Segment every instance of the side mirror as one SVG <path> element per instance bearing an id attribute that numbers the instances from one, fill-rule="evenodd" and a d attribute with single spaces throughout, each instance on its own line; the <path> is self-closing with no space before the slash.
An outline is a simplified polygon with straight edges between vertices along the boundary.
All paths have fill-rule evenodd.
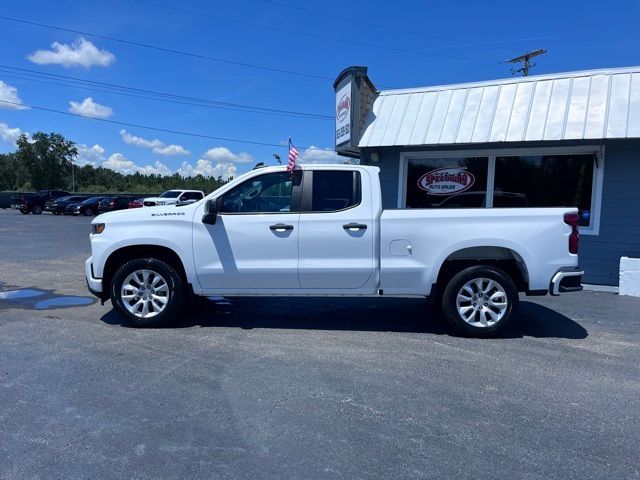
<path id="1" fill-rule="evenodd" d="M 202 223 L 210 225 L 215 225 L 217 218 L 218 213 L 222 206 L 222 197 L 215 198 L 217 199 L 209 200 L 205 205 L 205 213 L 202 218 Z"/>

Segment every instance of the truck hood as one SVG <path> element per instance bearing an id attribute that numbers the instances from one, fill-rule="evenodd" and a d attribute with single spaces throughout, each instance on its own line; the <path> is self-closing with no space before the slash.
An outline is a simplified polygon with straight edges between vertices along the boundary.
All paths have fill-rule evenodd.
<path id="1" fill-rule="evenodd" d="M 147 222 L 156 221 L 163 218 L 191 218 L 195 207 L 192 205 L 177 207 L 174 205 L 158 206 L 150 208 L 142 208 L 128 209 L 104 213 L 95 217 L 92 223 L 114 223 Z"/>

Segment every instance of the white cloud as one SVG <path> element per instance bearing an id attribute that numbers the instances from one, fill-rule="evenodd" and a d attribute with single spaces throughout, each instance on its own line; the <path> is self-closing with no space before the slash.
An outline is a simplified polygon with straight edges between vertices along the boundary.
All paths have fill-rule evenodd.
<path id="1" fill-rule="evenodd" d="M 334 150 L 321 148 L 313 146 L 311 146 L 301 153 L 297 163 L 316 164 L 320 163 L 323 164 L 342 164 L 346 163 L 350 164 L 354 163 L 353 159 L 337 155 Z"/>
<path id="2" fill-rule="evenodd" d="M 133 145 L 146 148 L 156 148 L 161 147 L 164 145 L 161 141 L 156 139 L 152 140 L 148 140 L 141 137 L 135 136 L 131 134 L 124 129 L 121 129 L 120 132 L 121 137 L 124 142 L 129 145 Z"/>
<path id="3" fill-rule="evenodd" d="M 173 171 L 166 165 L 156 160 L 154 166 L 148 165 L 143 167 L 139 167 L 139 172 L 145 175 L 149 175 L 154 174 L 164 176 L 169 176 L 173 174 Z"/>
<path id="4" fill-rule="evenodd" d="M 100 50 L 91 42 L 80 36 L 77 40 L 70 45 L 54 42 L 51 46 L 51 50 L 38 50 L 34 52 L 27 57 L 31 62 L 42 65 L 51 64 L 61 65 L 65 67 L 80 66 L 85 68 L 89 68 L 93 66 L 101 66 L 106 67 L 112 64 L 115 60 L 115 56 L 111 53 L 105 50 Z"/>
<path id="5" fill-rule="evenodd" d="M 12 144 L 14 144 L 23 133 L 18 127 L 12 128 L 5 123 L 0 122 L 0 138 L 3 140 Z"/>
<path id="6" fill-rule="evenodd" d="M 174 174 L 169 167 L 158 161 L 153 165 L 140 166 L 128 159 L 122 153 L 114 153 L 106 160 L 101 165 L 102 167 L 110 169 L 123 174 L 131 174 L 140 173 L 145 175 L 156 174 L 165 176 Z"/>
<path id="7" fill-rule="evenodd" d="M 216 178 L 220 177 L 225 180 L 228 180 L 237 176 L 237 168 L 235 164 L 231 162 L 219 162 L 214 165 L 211 160 L 201 158 L 197 161 L 195 166 L 187 162 L 183 162 L 182 166 L 177 171 L 182 177 L 192 177 L 197 175 L 201 175 L 205 177 L 212 177 Z"/>
<path id="8" fill-rule="evenodd" d="M 102 166 L 123 174 L 133 174 L 137 172 L 140 167 L 120 153 L 113 153 L 107 160 L 102 163 Z"/>
<path id="9" fill-rule="evenodd" d="M 155 153 L 166 156 L 186 155 L 190 155 L 190 151 L 179 145 L 174 144 L 166 145 L 158 139 L 154 139 L 150 140 L 137 136 L 131 134 L 124 129 L 120 129 L 120 134 L 123 141 L 127 144 L 150 149 Z"/>
<path id="10" fill-rule="evenodd" d="M 101 164 L 105 161 L 105 150 L 101 145 L 96 144 L 91 147 L 84 144 L 78 144 L 77 147 L 78 151 L 78 155 L 74 161 L 75 164 L 79 166 L 90 165 L 96 167 Z"/>
<path id="11" fill-rule="evenodd" d="M 90 118 L 106 119 L 113 115 L 113 109 L 109 107 L 96 103 L 91 97 L 87 97 L 81 102 L 70 101 L 69 111 L 75 114 Z"/>
<path id="12" fill-rule="evenodd" d="M 190 151 L 179 145 L 172 144 L 166 146 L 153 148 L 153 152 L 162 155 L 168 156 L 185 155 L 189 155 Z"/>
<path id="13" fill-rule="evenodd" d="M 203 156 L 203 158 L 217 162 L 228 162 L 247 163 L 252 161 L 253 159 L 251 155 L 247 153 L 235 153 L 231 152 L 228 148 L 224 147 L 216 147 L 208 150 Z"/>
<path id="14" fill-rule="evenodd" d="M 18 105 L 12 105 L 18 103 L 23 103 L 19 96 L 18 92 L 16 87 L 11 86 L 0 80 L 0 109 L 10 109 L 19 110 L 28 108 L 29 107 Z M 11 102 L 9 103 L 3 103 L 5 102 Z"/>

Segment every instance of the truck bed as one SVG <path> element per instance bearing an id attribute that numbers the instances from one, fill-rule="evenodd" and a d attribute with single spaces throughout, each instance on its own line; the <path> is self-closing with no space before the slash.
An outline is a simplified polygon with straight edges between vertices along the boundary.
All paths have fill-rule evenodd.
<path id="1" fill-rule="evenodd" d="M 497 255 L 516 259 L 521 267 L 531 290 L 548 290 L 550 280 L 557 270 L 568 265 L 567 245 L 571 227 L 563 222 L 564 214 L 577 212 L 576 208 L 491 208 L 471 209 L 398 209 L 384 210 L 381 215 L 380 226 L 380 287 L 386 294 L 429 294 L 443 263 L 447 260 L 472 260 L 481 258 L 489 252 L 493 258 Z M 571 255 L 569 266 L 577 265 L 578 255 Z"/>

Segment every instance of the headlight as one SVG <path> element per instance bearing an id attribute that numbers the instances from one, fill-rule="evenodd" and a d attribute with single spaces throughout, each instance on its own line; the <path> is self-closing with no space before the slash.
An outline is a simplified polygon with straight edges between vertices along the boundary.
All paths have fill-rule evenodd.
<path id="1" fill-rule="evenodd" d="M 100 234 L 104 232 L 105 228 L 105 223 L 95 223 L 97 224 L 92 224 L 92 233 L 95 234 Z"/>

